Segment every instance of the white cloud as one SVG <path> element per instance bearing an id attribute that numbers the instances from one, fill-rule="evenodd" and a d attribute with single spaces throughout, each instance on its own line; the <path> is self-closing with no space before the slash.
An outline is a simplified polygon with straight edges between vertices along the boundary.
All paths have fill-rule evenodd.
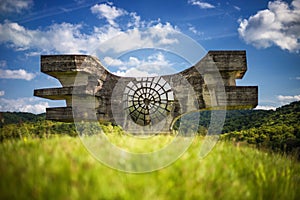
<path id="1" fill-rule="evenodd" d="M 113 26 L 117 26 L 117 25 L 114 20 L 119 17 L 128 13 L 125 10 L 121 9 L 109 4 L 95 4 L 91 9 L 91 10 L 93 14 L 97 14 L 99 18 L 104 18 L 107 20 L 109 24 Z"/>
<path id="2" fill-rule="evenodd" d="M 164 24 L 160 23 L 156 23 L 158 24 L 153 24 L 149 25 L 146 29 L 142 29 L 134 28 L 123 31 L 119 30 L 115 37 L 109 37 L 110 35 L 105 36 L 109 39 L 104 42 L 100 45 L 98 42 L 99 52 L 100 50 L 102 55 L 106 56 L 108 52 L 113 52 L 116 54 L 123 52 L 126 52 L 142 48 L 150 48 L 154 47 L 159 48 L 163 48 L 166 46 L 173 44 L 178 43 L 178 41 L 175 35 L 179 32 L 176 27 L 174 27 L 169 23 Z"/>
<path id="3" fill-rule="evenodd" d="M 251 44 L 258 48 L 265 48 L 269 47 L 273 45 L 279 46 L 281 49 L 290 51 L 291 52 L 297 52 L 300 48 L 300 0 L 293 0 L 290 6 L 288 3 L 278 0 L 275 1 L 270 1 L 268 4 L 268 9 L 263 10 L 259 11 L 254 15 L 247 19 L 240 20 L 240 25 L 238 30 L 240 37 L 244 39 L 246 43 Z"/>
<path id="4" fill-rule="evenodd" d="M 3 13 L 10 13 L 15 12 L 19 13 L 23 11 L 24 10 L 29 9 L 33 4 L 33 0 L 1 0 L 0 3 L 0 12 Z"/>
<path id="5" fill-rule="evenodd" d="M 114 72 L 115 75 L 125 77 L 151 77 L 158 76 L 158 74 L 156 73 L 149 73 L 145 71 L 142 71 L 136 68 L 133 68 L 129 69 L 125 71 L 118 70 L 117 72 Z"/>
<path id="6" fill-rule="evenodd" d="M 177 28 L 168 23 L 163 24 L 159 20 L 155 22 L 153 21 L 148 22 L 142 21 L 140 17 L 135 13 L 129 13 L 123 9 L 117 8 L 110 3 L 108 4 L 97 4 L 91 8 L 92 12 L 105 17 L 108 21 L 110 23 L 100 27 L 93 27 L 93 31 L 86 33 L 83 29 L 84 24 L 74 24 L 68 23 L 54 24 L 44 28 L 45 29 L 29 29 L 15 22 L 11 22 L 7 20 L 0 24 L 0 43 L 7 44 L 9 47 L 19 51 L 29 50 L 25 53 L 30 56 L 45 53 L 77 54 L 76 53 L 92 54 L 101 47 L 100 51 L 104 55 L 108 52 L 120 53 L 120 52 L 132 50 L 144 46 L 149 48 L 172 44 L 179 41 L 171 35 L 179 32 Z M 118 17 L 124 17 L 123 21 L 127 19 L 126 29 L 122 29 L 114 20 Z"/>
<path id="7" fill-rule="evenodd" d="M 290 96 L 278 95 L 277 98 L 280 102 L 282 105 L 290 103 L 296 101 L 300 101 L 300 95 Z"/>
<path id="8" fill-rule="evenodd" d="M 241 9 L 241 8 L 237 6 L 232 6 L 238 11 L 242 10 Z"/>
<path id="9" fill-rule="evenodd" d="M 197 34 L 197 29 L 196 31 L 195 27 L 191 26 L 190 28 L 189 26 L 189 31 L 194 32 L 192 33 Z"/>
<path id="10" fill-rule="evenodd" d="M 12 111 L 23 112 L 28 112 L 37 114 L 46 112 L 46 107 L 50 107 L 49 106 L 48 102 L 40 101 L 39 99 L 32 97 L 30 98 L 26 98 L 10 99 L 0 98 L 0 111 L 9 111 L 14 112 Z"/>
<path id="11" fill-rule="evenodd" d="M 46 28 L 46 30 L 44 31 L 38 29 L 34 30 L 27 29 L 17 23 L 6 21 L 5 20 L 4 24 L 0 24 L 0 42 L 9 44 L 9 46 L 17 50 L 38 49 L 47 52 L 54 51 L 62 53 L 66 53 L 71 52 L 78 53 L 82 50 L 86 50 L 86 46 L 82 43 L 87 42 L 85 36 L 81 34 L 80 31 L 81 25 L 75 25 L 67 23 L 58 24 L 54 24 Z"/>
<path id="12" fill-rule="evenodd" d="M 159 44 L 167 45 L 170 44 L 178 43 L 178 40 L 175 38 L 168 37 L 171 35 L 169 34 L 174 34 L 174 33 L 178 32 L 178 31 L 177 27 L 173 27 L 170 23 L 167 22 L 166 24 L 159 23 L 148 28 L 150 29 L 146 30 L 149 31 L 150 35 L 150 36 L 154 42 L 154 43 Z"/>
<path id="13" fill-rule="evenodd" d="M 300 80 L 300 77 L 296 77 L 296 80 Z"/>
<path id="14" fill-rule="evenodd" d="M 0 96 L 4 96 L 5 95 L 5 91 L 0 90 Z"/>
<path id="15" fill-rule="evenodd" d="M 129 14 L 131 18 L 131 19 L 128 23 L 128 25 L 127 23 L 128 28 L 133 27 L 140 28 L 138 27 L 143 27 L 145 26 L 145 22 L 141 21 L 141 17 L 136 14 L 138 13 L 133 12 Z"/>
<path id="16" fill-rule="evenodd" d="M 260 102 L 264 102 L 265 105 L 259 105 L 254 109 L 267 110 L 275 110 L 275 109 L 284 105 L 286 105 L 296 101 L 300 101 L 300 95 L 277 95 L 276 98 L 271 99 L 273 100 L 265 100 Z"/>
<path id="17" fill-rule="evenodd" d="M 5 79 L 19 79 L 28 80 L 26 81 L 32 80 L 35 76 L 35 74 L 27 72 L 23 69 L 15 70 L 4 70 L 0 69 L 0 78 Z"/>
<path id="18" fill-rule="evenodd" d="M 276 110 L 276 107 L 272 106 L 263 106 L 259 105 L 254 109 L 257 110 Z"/>
<path id="19" fill-rule="evenodd" d="M 6 60 L 0 60 L 0 67 L 6 67 L 7 65 L 7 64 Z"/>
<path id="20" fill-rule="evenodd" d="M 194 26 L 190 25 L 189 26 L 188 30 L 197 35 L 203 35 L 204 33 L 203 32 L 199 32 Z"/>
<path id="21" fill-rule="evenodd" d="M 164 75 L 177 72 L 176 71 L 172 66 L 174 65 L 160 52 L 149 56 L 144 59 L 140 59 L 136 57 L 129 57 L 128 60 L 124 61 L 119 59 L 114 59 L 110 57 L 106 57 L 105 56 L 104 61 L 108 67 L 109 66 L 117 67 L 119 69 L 115 72 L 111 72 L 117 75 L 121 76 L 134 77 L 132 76 L 141 77 Z"/>
<path id="22" fill-rule="evenodd" d="M 69 24 L 71 23 L 54 24 L 44 29 L 46 30 L 35 29 L 37 30 L 31 30 L 14 22 L 5 21 L 3 24 L 0 24 L 0 43 L 6 43 L 12 48 L 19 51 L 26 50 L 31 50 L 35 56 L 37 52 L 44 53 L 60 53 L 64 54 L 69 53 L 84 53 L 89 54 L 94 53 L 95 49 L 101 45 L 101 51 L 105 53 L 107 51 L 121 52 L 131 50 L 142 46 L 153 47 L 154 45 L 159 46 L 172 44 L 177 42 L 176 38 L 172 37 L 173 34 L 179 31 L 169 23 L 162 24 L 161 22 L 155 24 L 149 23 L 146 28 L 148 29 L 141 30 L 136 27 L 126 30 L 122 30 L 111 25 L 107 25 L 100 27 L 95 27 L 91 34 L 82 33 L 82 24 Z M 109 42 L 104 43 L 104 42 L 109 40 Z"/>
<path id="23" fill-rule="evenodd" d="M 193 5 L 198 6 L 202 9 L 216 8 L 215 7 L 215 6 L 209 3 L 203 1 L 197 0 L 188 0 L 188 4 L 189 4 Z"/>

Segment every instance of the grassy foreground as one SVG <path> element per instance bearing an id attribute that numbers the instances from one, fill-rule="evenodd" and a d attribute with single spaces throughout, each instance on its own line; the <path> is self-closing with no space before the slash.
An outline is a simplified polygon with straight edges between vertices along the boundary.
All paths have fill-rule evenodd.
<path id="1" fill-rule="evenodd" d="M 132 174 L 120 172 L 109 168 L 101 164 L 90 155 L 81 143 L 79 138 L 64 136 L 47 139 L 28 139 L 15 141 L 8 140 L 0 144 L 0 199 L 132 199 L 262 199 L 297 199 L 300 195 L 300 163 L 292 159 L 275 154 L 268 153 L 247 147 L 236 147 L 231 143 L 219 142 L 211 153 L 205 159 L 199 160 L 200 139 L 196 138 L 193 144 L 183 156 L 172 165 L 156 172 L 141 174 Z"/>

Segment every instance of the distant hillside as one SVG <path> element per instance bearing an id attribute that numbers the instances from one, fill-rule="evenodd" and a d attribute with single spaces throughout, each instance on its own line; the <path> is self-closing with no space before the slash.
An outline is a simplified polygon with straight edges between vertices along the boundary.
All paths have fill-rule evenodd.
<path id="1" fill-rule="evenodd" d="M 258 128 L 262 126 L 279 124 L 292 125 L 298 124 L 300 119 L 300 101 L 298 101 L 281 107 L 276 109 L 276 111 L 270 110 L 228 110 L 226 113 L 226 117 L 222 132 L 225 133 L 236 131 L 247 130 L 251 128 Z M 208 128 L 210 123 L 211 117 L 211 111 L 201 111 L 200 114 L 199 124 L 204 127 Z M 188 122 L 190 122 L 184 126 L 191 126 L 195 124 L 198 120 L 196 119 L 195 114 L 191 114 L 188 116 L 186 116 Z M 177 126 L 180 124 L 178 123 L 175 125 Z"/>
<path id="2" fill-rule="evenodd" d="M 227 111 L 225 123 L 223 129 L 223 133 L 245 130 L 252 128 L 257 128 L 263 125 L 267 125 L 278 124 L 283 123 L 287 125 L 299 123 L 300 117 L 300 101 L 298 101 L 281 107 L 276 109 L 276 111 L 270 110 L 231 110 Z M 9 124 L 15 124 L 27 122 L 35 122 L 45 120 L 45 113 L 39 114 L 38 115 L 30 113 L 18 112 L 0 112 L 0 122 L 2 125 Z M 211 118 L 210 111 L 203 111 L 200 115 L 200 125 L 208 128 Z M 196 121 L 192 113 L 189 120 L 191 124 Z"/>
<path id="3" fill-rule="evenodd" d="M 0 112 L 0 125 L 3 125 L 1 126 L 8 124 L 15 124 L 27 122 L 35 122 L 43 120 L 45 120 L 45 113 L 39 114 L 38 115 L 30 113 L 20 112 Z"/>
<path id="4" fill-rule="evenodd" d="M 291 153 L 297 155 L 300 161 L 300 101 L 280 107 L 276 111 L 256 110 L 236 110 L 228 111 L 223 129 L 223 133 L 220 139 L 229 140 L 239 143 L 240 142 L 246 142 L 259 148 L 268 149 L 278 152 Z M 13 138 L 32 137 L 49 137 L 49 135 L 58 134 L 67 134 L 73 136 L 77 136 L 75 125 L 71 123 L 54 122 L 45 120 L 45 114 L 36 115 L 29 113 L 3 112 L 0 117 L 1 121 L 0 128 L 0 141 L 2 141 Z M 198 130 L 198 134 L 202 135 L 206 134 L 206 128 L 209 127 L 211 111 L 205 111 L 200 113 L 200 125 Z M 195 126 L 198 120 L 194 120 L 196 115 L 191 114 L 187 116 L 187 123 L 180 125 L 185 127 Z M 103 129 L 106 128 L 115 132 L 122 132 L 118 126 L 113 126 L 109 124 L 103 125 Z M 179 121 L 175 125 L 174 129 L 179 126 Z"/>
<path id="5" fill-rule="evenodd" d="M 258 128 L 262 126 L 270 126 L 278 124 L 284 124 L 288 126 L 291 125 L 298 125 L 300 118 L 300 101 L 298 101 L 281 107 L 276 109 L 276 111 L 270 110 L 251 110 L 229 111 L 227 112 L 226 121 L 224 127 L 223 132 L 230 132 L 235 131 L 246 130 L 252 128 Z"/>
<path id="6" fill-rule="evenodd" d="M 280 152 L 291 153 L 297 155 L 300 161 L 300 102 L 298 101 L 281 107 L 273 111 L 261 111 L 257 110 L 249 111 L 245 113 L 236 115 L 232 114 L 227 120 L 224 130 L 227 129 L 226 133 L 221 136 L 224 139 L 234 140 L 236 142 L 242 141 L 246 141 L 247 143 L 255 145 L 260 148 L 264 148 L 269 149 Z"/>

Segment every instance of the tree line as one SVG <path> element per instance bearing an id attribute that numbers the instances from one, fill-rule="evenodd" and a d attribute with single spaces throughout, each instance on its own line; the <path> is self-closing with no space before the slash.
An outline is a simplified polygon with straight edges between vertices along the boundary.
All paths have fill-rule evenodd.
<path id="1" fill-rule="evenodd" d="M 266 149 L 270 149 L 273 151 L 288 153 L 292 153 L 300 155 L 300 101 L 277 108 L 275 111 L 271 110 L 232 110 L 226 112 L 226 117 L 222 132 L 221 139 L 233 141 L 237 143 L 241 142 L 245 142 L 258 148 Z M 3 112 L 0 115 L 0 142 L 9 139 L 17 139 L 29 137 L 41 137 L 39 138 L 50 137 L 53 135 L 64 135 L 77 136 L 76 126 L 72 123 L 64 123 L 45 120 L 45 114 L 36 115 L 31 113 Z M 191 114 L 185 117 L 187 123 L 183 124 L 180 124 L 180 118 L 174 126 L 175 130 L 179 125 L 189 127 L 198 125 L 198 130 L 197 134 L 205 135 L 210 124 L 211 116 L 211 111 L 202 111 L 199 115 Z M 122 133 L 121 128 L 110 123 L 101 124 L 102 130 L 111 130 L 120 134 Z M 200 116 L 198 120 L 195 116 Z"/>

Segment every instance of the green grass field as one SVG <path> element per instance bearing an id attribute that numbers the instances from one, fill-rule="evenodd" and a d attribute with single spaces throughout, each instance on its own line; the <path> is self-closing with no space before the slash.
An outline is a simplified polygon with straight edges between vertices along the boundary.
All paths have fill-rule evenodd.
<path id="1" fill-rule="evenodd" d="M 231 199 L 296 199 L 300 197 L 300 163 L 291 158 L 261 151 L 248 147 L 238 147 L 226 142 L 219 142 L 208 156 L 203 159 L 199 159 L 198 155 L 202 139 L 197 138 L 188 150 L 183 156 L 170 166 L 156 172 L 141 174 L 134 174 L 124 173 L 104 166 L 92 157 L 81 143 L 81 139 L 65 136 L 48 139 L 37 139 L 7 140 L 0 144 L 0 171 L 1 175 L 0 188 L 0 199 L 111 199 Z M 156 143 L 161 142 L 157 138 Z"/>

